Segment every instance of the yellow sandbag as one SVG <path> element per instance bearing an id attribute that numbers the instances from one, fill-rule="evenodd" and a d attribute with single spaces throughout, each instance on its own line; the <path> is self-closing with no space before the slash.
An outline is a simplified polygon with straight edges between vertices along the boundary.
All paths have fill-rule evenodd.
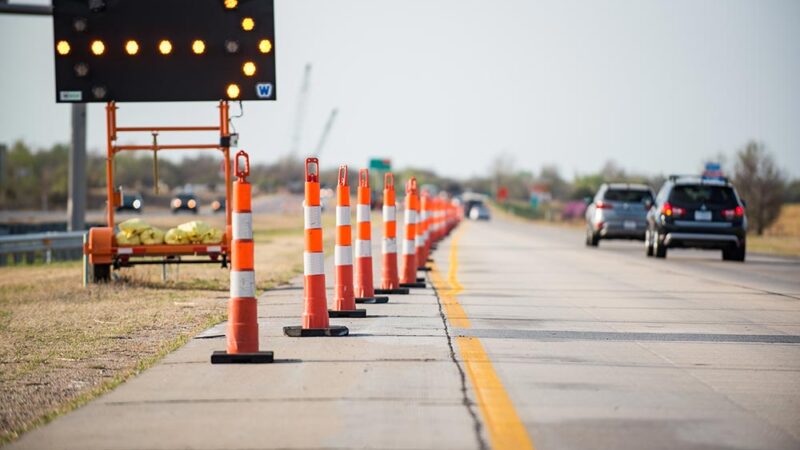
<path id="1" fill-rule="evenodd" d="M 202 221 L 192 221 L 179 225 L 178 228 L 186 233 L 188 238 L 190 242 L 200 243 L 212 227 Z"/>
<path id="2" fill-rule="evenodd" d="M 125 232 L 128 238 L 132 237 L 134 235 L 139 233 L 144 230 L 151 228 L 147 223 L 138 218 L 133 218 L 127 220 L 123 222 L 118 225 L 120 231 Z"/>
<path id="3" fill-rule="evenodd" d="M 129 237 L 125 231 L 121 231 L 116 234 L 117 245 L 138 245 L 141 243 L 138 235 L 133 235 Z"/>
<path id="4" fill-rule="evenodd" d="M 164 236 L 164 241 L 168 244 L 185 244 L 189 242 L 187 234 L 182 230 L 178 228 L 171 228 Z"/>
<path id="5" fill-rule="evenodd" d="M 164 244 L 164 233 L 160 229 L 154 228 L 150 228 L 140 232 L 139 237 L 142 243 L 146 245 Z"/>
<path id="6" fill-rule="evenodd" d="M 207 234 L 203 237 L 202 242 L 204 244 L 214 244 L 222 242 L 222 231 L 215 228 L 211 228 Z"/>

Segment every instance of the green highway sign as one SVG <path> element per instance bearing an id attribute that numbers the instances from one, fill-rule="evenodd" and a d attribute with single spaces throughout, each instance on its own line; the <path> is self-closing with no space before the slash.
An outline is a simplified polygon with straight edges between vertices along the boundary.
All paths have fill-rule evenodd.
<path id="1" fill-rule="evenodd" d="M 369 164 L 369 169 L 379 171 L 391 171 L 391 160 L 387 158 L 371 158 Z"/>

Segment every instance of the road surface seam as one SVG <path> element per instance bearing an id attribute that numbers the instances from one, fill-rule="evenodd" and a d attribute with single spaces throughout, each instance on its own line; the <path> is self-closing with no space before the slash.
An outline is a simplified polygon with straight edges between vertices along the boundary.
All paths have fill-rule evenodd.
<path id="1" fill-rule="evenodd" d="M 451 360 L 455 365 L 458 371 L 460 380 L 460 389 L 462 397 L 462 402 L 473 422 L 473 428 L 475 433 L 478 446 L 481 450 L 488 450 L 489 448 L 481 433 L 482 425 L 474 409 L 474 405 L 468 396 L 466 374 L 456 355 L 449 327 L 442 302 L 436 285 L 432 283 L 434 293 L 437 303 L 440 317 L 442 321 Z"/>

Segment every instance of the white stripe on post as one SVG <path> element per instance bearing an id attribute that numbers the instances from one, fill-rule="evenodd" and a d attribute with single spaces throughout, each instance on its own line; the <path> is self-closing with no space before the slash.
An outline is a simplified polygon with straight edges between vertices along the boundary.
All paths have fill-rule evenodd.
<path id="1" fill-rule="evenodd" d="M 414 240 L 404 240 L 403 243 L 403 254 L 406 255 L 411 255 L 416 253 L 415 243 Z"/>
<path id="2" fill-rule="evenodd" d="M 359 204 L 357 207 L 357 222 L 366 222 L 370 221 L 370 209 L 369 205 L 363 205 Z"/>
<path id="3" fill-rule="evenodd" d="M 357 240 L 355 245 L 356 255 L 357 258 L 368 257 L 372 257 L 371 248 L 371 240 Z"/>
<path id="4" fill-rule="evenodd" d="M 397 253 L 397 238 L 384 238 L 382 244 L 382 250 L 383 254 L 388 254 Z"/>
<path id="5" fill-rule="evenodd" d="M 396 221 L 396 207 L 394 206 L 385 206 L 387 205 L 383 206 L 383 221 L 385 222 Z"/>
<path id="6" fill-rule="evenodd" d="M 252 213 L 234 212 L 232 214 L 232 240 L 253 240 L 252 217 Z"/>
<path id="7" fill-rule="evenodd" d="M 322 227 L 321 216 L 321 206 L 304 206 L 304 221 L 305 229 L 317 229 Z"/>
<path id="8" fill-rule="evenodd" d="M 334 261 L 336 266 L 345 266 L 353 264 L 353 253 L 352 246 L 342 246 L 336 245 L 334 251 Z"/>
<path id="9" fill-rule="evenodd" d="M 304 275 L 308 276 L 311 275 L 320 275 L 324 274 L 324 254 L 321 252 L 304 252 Z"/>
<path id="10" fill-rule="evenodd" d="M 417 222 L 417 218 L 416 211 L 412 210 L 405 210 L 405 223 L 408 224 L 416 224 Z"/>
<path id="11" fill-rule="evenodd" d="M 256 298 L 255 280 L 254 271 L 230 271 L 230 298 Z"/>
<path id="12" fill-rule="evenodd" d="M 349 206 L 336 206 L 336 225 L 351 225 L 351 212 Z"/>

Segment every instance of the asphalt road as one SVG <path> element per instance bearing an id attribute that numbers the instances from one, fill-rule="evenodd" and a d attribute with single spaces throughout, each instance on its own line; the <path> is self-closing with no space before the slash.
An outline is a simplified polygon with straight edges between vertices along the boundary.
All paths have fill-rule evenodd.
<path id="1" fill-rule="evenodd" d="M 453 331 L 456 336 L 478 336 L 511 399 L 517 415 L 537 448 L 665 448 L 800 448 L 800 260 L 750 255 L 747 263 L 722 262 L 718 251 L 671 250 L 666 261 L 646 258 L 640 242 L 604 241 L 599 248 L 585 248 L 581 231 L 498 220 L 491 223 L 469 223 L 465 227 L 454 252 L 436 254 L 440 266 L 457 262 L 458 301 L 470 323 Z"/>
<path id="2" fill-rule="evenodd" d="M 602 243 L 598 249 L 584 248 L 581 231 L 499 220 L 487 223 L 467 222 L 434 253 L 435 269 L 427 274 L 437 289 L 418 289 L 410 296 L 393 296 L 386 305 L 367 305 L 368 319 L 332 319 L 351 328 L 350 337 L 294 339 L 282 336 L 281 326 L 299 324 L 302 291 L 298 280 L 290 287 L 265 293 L 258 304 L 262 348 L 275 351 L 277 363 L 263 366 L 210 366 L 210 351 L 224 348 L 223 326 L 208 331 L 136 378 L 90 404 L 22 437 L 11 448 L 141 449 L 152 448 L 253 449 L 259 448 L 634 449 L 798 449 L 800 440 L 800 261 L 756 256 L 743 263 L 723 263 L 716 252 L 672 251 L 666 261 L 646 258 L 639 243 Z"/>

